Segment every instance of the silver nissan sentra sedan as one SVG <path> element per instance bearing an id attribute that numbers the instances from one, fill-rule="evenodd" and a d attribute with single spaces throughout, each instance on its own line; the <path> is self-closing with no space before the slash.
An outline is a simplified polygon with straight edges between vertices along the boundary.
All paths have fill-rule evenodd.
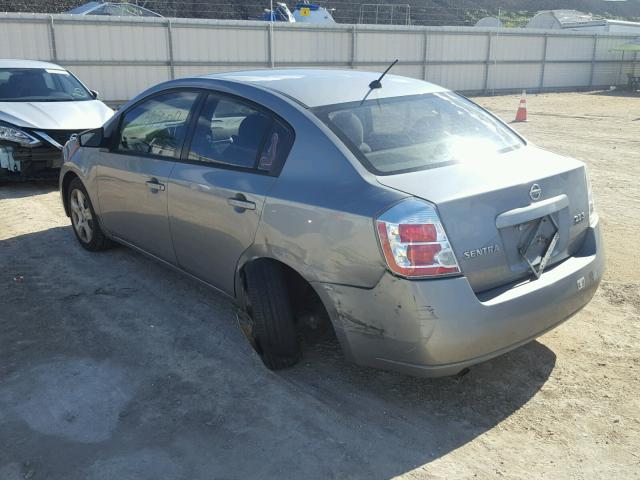
<path id="1" fill-rule="evenodd" d="M 146 91 L 121 108 L 102 128 L 83 133 L 66 144 L 60 182 L 62 198 L 79 243 L 89 251 L 100 251 L 115 242 L 128 245 L 196 278 L 235 299 L 255 347 L 267 367 L 275 369 L 293 365 L 302 356 L 298 332 L 309 318 L 328 318 L 347 357 L 360 364 L 422 376 L 449 375 L 522 345 L 561 323 L 591 300 L 604 272 L 602 239 L 584 163 L 536 148 L 495 117 L 467 99 L 438 86 L 415 79 L 357 71 L 286 69 L 227 73 L 165 82 Z"/>

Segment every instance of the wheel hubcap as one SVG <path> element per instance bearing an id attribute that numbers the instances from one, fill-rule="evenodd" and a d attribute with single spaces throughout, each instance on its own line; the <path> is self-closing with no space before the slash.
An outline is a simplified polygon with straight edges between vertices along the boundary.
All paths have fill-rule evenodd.
<path id="1" fill-rule="evenodd" d="M 72 221 L 74 228 L 78 236 L 84 243 L 88 243 L 91 241 L 93 234 L 93 219 L 87 199 L 83 192 L 75 188 L 71 193 L 70 202 Z"/>

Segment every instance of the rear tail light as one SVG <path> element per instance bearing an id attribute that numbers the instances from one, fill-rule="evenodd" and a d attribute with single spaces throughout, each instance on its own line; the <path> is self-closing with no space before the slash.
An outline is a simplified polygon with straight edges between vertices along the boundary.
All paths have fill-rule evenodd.
<path id="1" fill-rule="evenodd" d="M 411 198 L 398 203 L 382 214 L 376 221 L 376 227 L 380 243 L 385 259 L 390 270 L 399 275 L 412 278 L 421 277 L 434 277 L 461 273 L 458 264 L 446 234 L 434 206 L 422 200 Z"/>

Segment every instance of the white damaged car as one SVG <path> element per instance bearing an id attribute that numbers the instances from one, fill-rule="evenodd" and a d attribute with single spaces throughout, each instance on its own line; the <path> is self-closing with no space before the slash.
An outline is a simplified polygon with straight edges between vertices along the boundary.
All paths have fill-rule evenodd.
<path id="1" fill-rule="evenodd" d="M 70 72 L 55 64 L 37 61 L 0 59 L 0 180 L 37 178 L 57 173 L 62 161 L 61 149 L 72 134 L 102 126 L 113 114 L 113 110 L 97 99 L 98 93 L 89 89 Z"/>

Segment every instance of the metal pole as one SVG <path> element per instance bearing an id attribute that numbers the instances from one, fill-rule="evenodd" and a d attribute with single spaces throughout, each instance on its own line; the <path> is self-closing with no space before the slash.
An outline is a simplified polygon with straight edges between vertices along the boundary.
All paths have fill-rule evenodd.
<path id="1" fill-rule="evenodd" d="M 351 39 L 351 53 L 350 66 L 352 69 L 355 68 L 355 64 L 357 57 L 357 25 L 353 24 L 351 31 L 352 38 Z"/>
<path id="2" fill-rule="evenodd" d="M 589 87 L 593 87 L 593 83 L 595 70 L 595 64 L 597 48 L 598 43 L 598 39 L 597 35 L 594 34 L 594 38 L 593 36 L 594 41 L 591 60 L 590 77 L 589 83 Z"/>
<path id="3" fill-rule="evenodd" d="M 623 50 L 622 53 L 620 65 L 618 74 L 616 82 L 616 86 L 618 86 L 620 83 L 620 79 L 622 72 L 624 61 L 624 56 L 625 52 Z"/>
<path id="4" fill-rule="evenodd" d="M 422 74 L 423 80 L 427 81 L 427 72 L 428 50 L 428 32 L 425 28 L 424 32 L 423 45 L 423 70 Z"/>
<path id="5" fill-rule="evenodd" d="M 268 29 L 268 50 L 269 62 L 270 68 L 274 68 L 275 64 L 274 53 L 274 49 L 273 26 L 274 16 L 275 16 L 273 8 L 273 0 L 270 0 L 270 13 Z"/>
<path id="6" fill-rule="evenodd" d="M 492 35 L 490 30 L 488 33 L 488 37 L 487 52 L 485 66 L 484 86 L 483 90 L 486 95 L 488 92 L 489 76 L 490 64 L 492 53 Z"/>
<path id="7" fill-rule="evenodd" d="M 497 70 L 497 55 L 494 53 L 492 53 L 494 61 L 494 72 L 498 71 Z M 495 40 L 496 46 L 499 38 L 499 33 L 500 32 L 496 31 Z M 492 82 L 492 95 L 495 95 L 495 82 Z"/>
<path id="8" fill-rule="evenodd" d="M 172 23 L 169 18 L 167 21 L 167 32 L 168 52 L 170 72 L 170 78 L 171 80 L 175 79 L 175 74 L 174 57 L 173 46 Z"/>
<path id="9" fill-rule="evenodd" d="M 273 22 L 269 22 L 268 27 L 268 51 L 270 69 L 275 67 L 274 42 L 274 27 Z"/>
<path id="10" fill-rule="evenodd" d="M 546 33 L 544 36 L 543 57 L 541 63 L 541 69 L 539 85 L 538 92 L 542 92 L 544 86 L 546 66 L 546 62 L 548 53 L 548 36 Z"/>
<path id="11" fill-rule="evenodd" d="M 50 45 L 50 55 L 53 62 L 57 63 L 58 59 L 56 42 L 55 37 L 55 30 L 54 19 L 52 15 L 49 16 L 50 21 L 48 25 L 49 29 Z"/>

